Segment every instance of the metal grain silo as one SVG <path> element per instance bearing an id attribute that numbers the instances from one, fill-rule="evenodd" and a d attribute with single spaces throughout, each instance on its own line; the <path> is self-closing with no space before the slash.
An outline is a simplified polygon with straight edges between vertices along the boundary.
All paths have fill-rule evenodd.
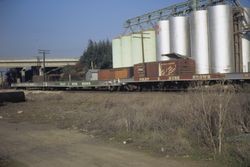
<path id="1" fill-rule="evenodd" d="M 249 66 L 250 58 L 250 34 L 248 33 L 243 35 L 241 41 L 242 39 L 242 58 L 243 72 L 250 72 Z"/>
<path id="2" fill-rule="evenodd" d="M 132 39 L 131 35 L 125 35 L 127 36 L 122 36 L 121 39 L 121 44 L 122 48 L 121 46 L 122 58 L 122 67 L 129 67 L 133 66 L 132 57 Z"/>
<path id="3" fill-rule="evenodd" d="M 199 11 L 195 11 L 190 14 L 190 28 L 191 48 L 191 55 L 194 60 L 195 60 L 196 64 L 196 73 L 199 74 L 208 74 L 209 72 L 209 45 L 208 34 L 207 15 L 207 11 L 205 10 L 201 10 Z"/>
<path id="4" fill-rule="evenodd" d="M 143 57 L 142 59 L 142 46 L 141 33 L 134 33 L 130 36 L 132 36 L 132 58 L 133 64 L 137 64 L 142 63 L 143 59 L 142 61 Z"/>
<path id="5" fill-rule="evenodd" d="M 233 24 L 232 7 L 228 5 L 215 5 L 217 6 L 212 6 L 208 8 L 208 19 L 209 33 L 209 37 L 210 41 L 209 46 L 211 58 L 211 71 L 214 73 L 227 73 L 234 72 L 235 70 L 233 51 Z"/>
<path id="6" fill-rule="evenodd" d="M 113 68 L 118 68 L 122 67 L 122 59 L 121 40 L 120 38 L 116 38 L 112 40 L 112 52 Z"/>
<path id="7" fill-rule="evenodd" d="M 171 53 L 176 53 L 185 56 L 190 56 L 190 40 L 189 21 L 188 17 L 182 16 L 177 16 L 175 17 L 171 17 L 169 21 L 170 25 L 170 49 Z"/>
<path id="8" fill-rule="evenodd" d="M 144 51 L 144 62 L 155 62 L 156 60 L 156 35 L 155 30 L 148 30 L 141 32 L 143 33 L 142 37 L 143 35 Z"/>
<path id="9" fill-rule="evenodd" d="M 171 53 L 170 50 L 170 33 L 169 20 L 161 20 L 163 21 L 159 21 L 156 27 L 157 44 L 157 61 L 160 61 L 169 60 L 169 58 L 165 56 L 162 56 L 162 55 Z"/>
<path id="10" fill-rule="evenodd" d="M 248 63 L 249 65 L 250 59 L 250 33 L 245 33 L 247 34 L 243 34 L 241 39 L 242 43 L 242 58 L 243 72 L 248 72 L 250 71 L 249 67 Z M 243 8 L 243 27 L 245 27 L 249 25 L 250 23 L 250 9 L 248 8 Z"/>

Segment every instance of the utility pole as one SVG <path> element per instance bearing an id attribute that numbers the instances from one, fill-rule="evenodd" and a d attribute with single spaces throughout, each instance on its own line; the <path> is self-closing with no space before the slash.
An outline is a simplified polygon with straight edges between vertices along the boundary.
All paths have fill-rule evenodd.
<path id="1" fill-rule="evenodd" d="M 46 59 L 45 61 L 46 57 L 47 56 L 45 55 L 50 53 L 50 50 L 45 50 L 39 49 L 38 52 L 39 54 L 43 54 L 43 81 L 46 82 L 46 69 L 45 71 L 46 67 Z"/>
<path id="2" fill-rule="evenodd" d="M 146 72 L 147 74 L 147 71 L 145 63 L 145 58 L 144 43 L 144 39 L 150 39 L 150 37 L 144 37 L 144 34 L 148 34 L 150 33 L 146 33 L 142 31 L 140 33 L 140 37 L 136 36 L 132 37 L 134 38 L 138 38 L 141 39 L 142 54 L 142 63 L 144 68 L 144 72 L 145 76 L 147 76 Z"/>
<path id="3" fill-rule="evenodd" d="M 140 34 L 141 34 L 141 38 L 142 52 L 142 62 L 145 63 L 145 59 L 144 46 L 144 39 L 142 38 L 144 38 L 143 34 L 142 30 Z"/>

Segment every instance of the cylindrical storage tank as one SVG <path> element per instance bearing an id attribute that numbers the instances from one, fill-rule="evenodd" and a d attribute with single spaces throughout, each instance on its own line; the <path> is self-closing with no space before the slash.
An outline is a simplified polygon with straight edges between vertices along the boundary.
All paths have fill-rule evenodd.
<path id="1" fill-rule="evenodd" d="M 156 35 L 155 30 L 151 29 L 153 30 L 148 30 L 141 32 L 143 33 L 142 37 L 143 36 L 144 54 L 144 62 L 155 62 L 156 60 Z"/>
<path id="2" fill-rule="evenodd" d="M 120 38 L 116 38 L 112 40 L 112 52 L 113 68 L 118 68 L 122 67 L 122 55 L 121 44 L 121 40 Z"/>
<path id="3" fill-rule="evenodd" d="M 132 39 L 131 35 L 125 35 L 127 36 L 122 36 L 121 39 L 121 44 L 122 48 L 121 46 L 122 50 L 121 48 L 122 54 L 122 67 L 131 67 L 133 66 L 132 57 Z"/>
<path id="4" fill-rule="evenodd" d="M 250 72 L 249 66 L 250 58 L 250 33 L 247 33 L 242 35 L 242 58 L 243 72 Z M 243 22 L 243 27 L 249 25 L 250 23 L 250 9 L 248 8 L 243 8 L 244 13 Z"/>
<path id="5" fill-rule="evenodd" d="M 211 69 L 212 73 L 228 73 L 235 72 L 234 58 L 233 51 L 233 24 L 232 7 L 228 5 L 215 5 L 217 6 L 212 6 L 208 8 L 208 15 L 209 37 L 210 41 L 209 45 L 211 58 Z"/>
<path id="6" fill-rule="evenodd" d="M 189 22 L 189 18 L 184 16 L 178 16 L 174 17 L 171 17 L 169 21 L 170 27 L 170 49 L 171 53 L 175 53 L 179 54 L 183 56 L 190 56 L 190 39 Z"/>
<path id="7" fill-rule="evenodd" d="M 169 20 L 161 20 L 163 21 L 159 21 L 156 27 L 157 46 L 157 61 L 163 61 L 168 60 L 170 59 L 166 56 L 161 56 L 163 55 L 171 53 L 170 50 L 170 33 Z"/>
<path id="8" fill-rule="evenodd" d="M 199 11 L 195 11 L 190 14 L 190 28 L 191 48 L 191 55 L 194 60 L 195 60 L 196 64 L 196 73 L 199 74 L 208 74 L 209 72 L 209 45 L 208 34 L 207 15 L 207 11 L 205 10 L 201 10 Z"/>
<path id="9" fill-rule="evenodd" d="M 134 33 L 130 36 L 132 36 L 132 56 L 133 64 L 137 64 L 142 63 L 143 59 L 142 61 L 143 57 L 142 59 L 142 46 L 141 33 Z"/>
<path id="10" fill-rule="evenodd" d="M 250 72 L 249 66 L 250 64 L 249 65 L 250 61 L 250 33 L 246 33 L 248 34 L 244 34 L 242 37 L 242 58 L 243 72 Z"/>

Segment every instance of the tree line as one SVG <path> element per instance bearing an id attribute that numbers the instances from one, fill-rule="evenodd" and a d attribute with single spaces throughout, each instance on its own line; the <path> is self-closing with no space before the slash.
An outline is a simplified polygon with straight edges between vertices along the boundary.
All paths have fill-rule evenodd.
<path id="1" fill-rule="evenodd" d="M 91 40 L 89 40 L 86 48 L 83 53 L 83 54 L 80 58 L 79 63 L 80 67 L 83 67 L 85 72 L 86 71 L 91 68 L 98 69 L 105 69 L 112 68 L 112 45 L 111 41 L 107 40 L 102 40 L 98 42 Z"/>

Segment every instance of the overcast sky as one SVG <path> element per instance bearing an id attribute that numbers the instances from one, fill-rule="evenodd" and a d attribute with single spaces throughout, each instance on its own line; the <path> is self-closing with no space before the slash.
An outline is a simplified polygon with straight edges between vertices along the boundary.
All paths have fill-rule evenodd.
<path id="1" fill-rule="evenodd" d="M 51 50 L 51 54 L 49 56 L 54 58 L 58 57 L 65 58 L 76 58 L 80 57 L 89 39 L 98 40 L 107 39 L 111 39 L 120 34 L 124 31 L 123 24 L 127 19 L 174 4 L 174 3 L 183 2 L 183 0 L 0 0 L 0 59 L 9 59 L 34 58 L 38 56 L 37 49 L 47 49 Z M 244 0 L 243 3 L 247 3 L 247 0 Z"/>

